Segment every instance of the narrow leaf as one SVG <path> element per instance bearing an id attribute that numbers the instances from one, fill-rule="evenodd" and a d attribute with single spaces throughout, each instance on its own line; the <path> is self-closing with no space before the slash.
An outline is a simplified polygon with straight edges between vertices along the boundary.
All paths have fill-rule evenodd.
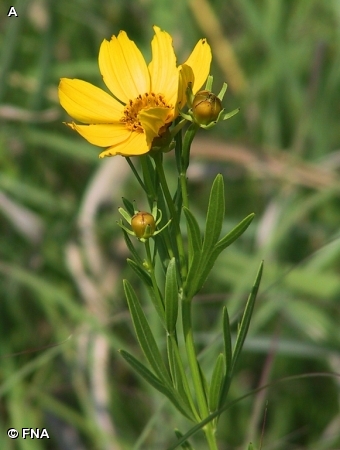
<path id="1" fill-rule="evenodd" d="M 230 323 L 228 311 L 226 306 L 224 306 L 223 311 L 223 328 L 224 346 L 225 358 L 226 370 L 226 374 L 227 374 L 231 371 L 232 355 L 232 345 L 231 336 Z"/>
<path id="2" fill-rule="evenodd" d="M 129 258 L 127 258 L 127 262 L 137 275 L 143 282 L 146 286 L 148 286 L 152 287 L 152 281 L 150 276 L 145 269 L 138 264 L 133 260 L 132 260 Z"/>
<path id="3" fill-rule="evenodd" d="M 169 263 L 166 274 L 165 287 L 165 311 L 166 327 L 169 334 L 172 334 L 175 330 L 178 314 L 178 301 L 179 303 L 178 294 L 178 288 L 176 272 L 177 271 L 175 258 L 172 258 Z"/>
<path id="4" fill-rule="evenodd" d="M 216 361 L 212 376 L 209 392 L 209 408 L 210 412 L 214 412 L 219 406 L 220 394 L 222 390 L 224 380 L 225 372 L 225 356 L 221 353 L 218 357 Z"/>
<path id="5" fill-rule="evenodd" d="M 188 208 L 184 207 L 183 206 L 183 210 L 187 224 L 188 242 L 189 269 L 193 262 L 195 255 L 198 255 L 202 248 L 202 241 L 200 229 L 196 219 L 192 213 Z"/>
<path id="6" fill-rule="evenodd" d="M 238 331 L 233 354 L 232 363 L 232 373 L 234 369 L 239 357 L 247 334 L 253 310 L 261 279 L 263 270 L 263 261 L 262 261 L 259 268 L 252 290 L 249 296 Z"/>
<path id="7" fill-rule="evenodd" d="M 188 412 L 186 409 L 177 393 L 167 386 L 158 378 L 144 365 L 140 362 L 133 356 L 129 353 L 123 350 L 119 350 L 120 354 L 133 369 L 152 386 L 157 390 L 167 397 L 182 414 L 189 419 L 192 420 L 192 416 Z"/>
<path id="8" fill-rule="evenodd" d="M 202 287 L 213 267 L 219 255 L 224 249 L 230 245 L 240 236 L 241 236 L 248 227 L 255 215 L 251 214 L 244 219 L 223 238 L 215 244 L 215 246 L 209 250 L 207 249 L 205 253 L 201 255 L 199 261 L 196 265 L 194 272 L 188 274 L 188 284 L 190 291 L 190 295 L 196 294 Z"/>
<path id="9" fill-rule="evenodd" d="M 181 444 L 182 449 L 187 450 L 194 450 L 194 449 L 188 441 L 186 441 Z M 175 429 L 175 433 L 178 439 L 182 438 L 183 436 L 183 434 L 177 429 Z"/>
<path id="10" fill-rule="evenodd" d="M 139 255 L 132 243 L 130 238 L 127 232 L 123 229 L 124 238 L 127 246 L 134 258 L 137 263 L 141 265 L 143 264 L 143 260 L 142 259 Z"/>
<path id="11" fill-rule="evenodd" d="M 124 204 L 125 208 L 130 215 L 132 217 L 135 213 L 135 209 L 133 203 L 129 201 L 129 200 L 124 197 L 122 197 L 122 200 Z"/>
<path id="12" fill-rule="evenodd" d="M 197 412 L 191 393 L 187 378 L 179 352 L 177 343 L 174 336 L 168 336 L 167 340 L 167 344 L 169 365 L 172 376 L 174 386 L 176 390 L 179 394 L 181 398 L 186 404 L 188 408 L 192 411 L 193 420 L 199 421 L 200 419 L 199 415 Z"/>
<path id="13" fill-rule="evenodd" d="M 137 360 L 134 356 L 124 350 L 118 350 L 122 356 L 131 366 L 136 372 L 140 375 L 151 385 L 160 392 L 168 397 L 170 392 L 169 388 L 158 378 L 143 364 Z"/>
<path id="14" fill-rule="evenodd" d="M 144 353 L 145 356 L 158 377 L 167 384 L 171 384 L 170 376 L 165 366 L 163 361 L 155 339 L 152 333 L 151 329 L 142 309 L 139 301 L 130 283 L 126 280 L 123 280 L 124 289 L 128 304 L 134 327 L 139 344 Z"/>
<path id="15" fill-rule="evenodd" d="M 240 236 L 244 233 L 254 218 L 256 214 L 252 213 L 246 217 L 235 227 L 225 236 L 217 242 L 214 248 L 214 253 L 217 252 L 217 257 L 221 252 L 221 251 L 228 247 L 229 246 Z"/>
<path id="16" fill-rule="evenodd" d="M 206 253 L 210 251 L 217 241 L 221 232 L 223 221 L 224 219 L 225 207 L 224 184 L 222 175 L 218 174 L 214 181 L 211 189 L 208 207 L 205 230 L 202 253 L 203 251 L 203 258 Z"/>
<path id="17" fill-rule="evenodd" d="M 165 315 L 164 306 L 160 294 L 156 295 L 153 287 L 151 278 L 148 272 L 139 265 L 134 261 L 128 258 L 127 261 L 129 265 L 135 272 L 145 285 L 148 291 L 151 300 L 160 319 L 165 329 L 166 328 L 165 321 Z"/>
<path id="18" fill-rule="evenodd" d="M 224 342 L 225 364 L 225 374 L 223 386 L 222 390 L 220 393 L 219 408 L 223 407 L 226 401 L 232 377 L 232 344 L 231 337 L 230 322 L 227 308 L 228 307 L 224 306 L 223 311 L 223 330 Z"/>

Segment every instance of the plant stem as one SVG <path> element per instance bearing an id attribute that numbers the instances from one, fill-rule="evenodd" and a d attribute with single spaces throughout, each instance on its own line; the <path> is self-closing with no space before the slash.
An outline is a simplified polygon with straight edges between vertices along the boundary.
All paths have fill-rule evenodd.
<path id="1" fill-rule="evenodd" d="M 145 246 L 146 252 L 147 257 L 148 271 L 150 274 L 151 279 L 154 293 L 155 295 L 158 307 L 159 310 L 164 312 L 164 302 L 157 283 L 154 270 L 154 262 L 152 259 L 151 255 L 150 242 L 148 238 L 145 242 Z"/>
<path id="2" fill-rule="evenodd" d="M 183 202 L 183 205 L 189 209 L 189 204 L 187 188 L 187 177 L 186 173 L 189 165 L 191 144 L 196 134 L 198 127 L 196 124 L 192 123 L 186 132 L 184 137 L 183 144 L 180 138 L 176 143 L 180 146 L 179 151 L 180 155 L 178 155 L 179 163 L 177 165 L 179 173 L 180 185 Z"/>
<path id="3" fill-rule="evenodd" d="M 179 215 L 177 211 L 172 198 L 169 190 L 164 172 L 162 160 L 160 155 L 155 155 L 154 158 L 156 168 L 167 205 L 169 209 L 172 219 L 174 226 L 176 238 L 176 242 L 179 258 L 179 264 L 182 283 L 185 281 L 187 274 L 186 258 L 184 248 L 182 236 L 179 224 Z"/>
<path id="4" fill-rule="evenodd" d="M 209 411 L 207 403 L 205 390 L 202 381 L 199 364 L 198 363 L 195 349 L 191 317 L 191 300 L 183 299 L 182 304 L 182 322 L 187 356 L 192 378 L 195 393 L 197 397 L 197 403 L 202 420 L 209 415 Z M 212 423 L 208 423 L 203 429 L 204 432 L 209 445 L 209 450 L 218 450 L 218 449 L 215 437 L 215 431 Z"/>

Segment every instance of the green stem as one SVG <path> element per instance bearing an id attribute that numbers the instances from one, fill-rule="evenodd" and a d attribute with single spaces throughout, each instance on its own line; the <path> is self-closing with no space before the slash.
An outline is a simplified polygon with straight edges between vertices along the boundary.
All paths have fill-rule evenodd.
<path id="1" fill-rule="evenodd" d="M 144 183 L 143 182 L 137 171 L 130 158 L 128 157 L 126 157 L 126 161 L 127 161 L 130 167 L 138 182 L 144 191 L 146 194 L 147 192 L 147 190 Z"/>
<path id="2" fill-rule="evenodd" d="M 157 196 L 151 174 L 149 173 L 149 169 L 147 165 L 147 156 L 143 155 L 140 159 L 143 174 L 144 182 L 141 179 L 136 171 L 137 170 L 133 170 L 134 174 L 144 190 L 147 195 L 150 208 L 152 208 L 153 204 L 157 197 Z M 165 246 L 167 249 L 169 255 L 169 259 L 175 256 L 172 248 L 168 233 L 163 233 L 159 236 L 164 242 Z M 127 158 L 128 163 L 130 164 L 131 168 L 133 168 L 131 161 Z"/>
<path id="3" fill-rule="evenodd" d="M 164 312 L 164 302 L 159 289 L 155 275 L 154 268 L 154 261 L 153 261 L 151 256 L 150 241 L 148 238 L 145 242 L 145 246 L 146 252 L 147 257 L 148 271 L 150 274 L 151 279 L 154 293 L 156 297 L 159 307 L 163 307 L 162 308 Z"/>
<path id="4" fill-rule="evenodd" d="M 179 175 L 181 192 L 183 201 L 183 205 L 189 209 L 189 204 L 187 188 L 187 177 L 186 172 L 189 165 L 190 159 L 190 151 L 192 142 L 194 138 L 199 127 L 196 124 L 192 123 L 189 127 L 185 134 L 183 142 L 178 144 L 181 145 L 180 154 L 180 160 Z"/>
<path id="5" fill-rule="evenodd" d="M 196 123 L 192 123 L 187 130 L 184 137 L 183 144 L 182 159 L 181 163 L 182 168 L 182 172 L 186 173 L 186 171 L 189 165 L 190 159 L 190 152 L 191 144 L 194 138 L 199 127 Z"/>
<path id="6" fill-rule="evenodd" d="M 152 179 L 152 174 L 151 174 L 147 165 L 147 155 L 142 155 L 140 158 L 140 162 L 141 164 L 144 182 L 145 189 L 144 189 L 147 195 L 150 207 L 152 207 L 154 201 L 155 201 L 156 197 L 156 193 L 154 183 Z"/>
<path id="7" fill-rule="evenodd" d="M 180 178 L 180 184 L 182 196 L 183 206 L 184 206 L 189 209 L 189 204 L 187 188 L 187 177 L 185 172 L 181 172 L 179 176 Z"/>
<path id="8" fill-rule="evenodd" d="M 198 408 L 202 419 L 206 418 L 209 414 L 209 411 L 204 387 L 201 376 L 199 365 L 197 359 L 194 342 L 191 318 L 191 301 L 187 299 L 183 299 L 182 304 L 182 322 L 187 356 L 192 378 L 194 389 L 197 399 Z M 215 429 L 213 423 L 209 422 L 203 429 L 204 432 L 209 445 L 209 450 L 218 450 L 218 449 L 215 437 Z"/>
<path id="9" fill-rule="evenodd" d="M 175 231 L 176 238 L 176 242 L 179 258 L 179 264 L 181 277 L 183 282 L 185 281 L 187 274 L 186 258 L 182 236 L 179 224 L 179 215 L 177 211 L 170 193 L 164 172 L 161 156 L 155 154 L 154 159 L 162 190 L 170 212 Z"/>

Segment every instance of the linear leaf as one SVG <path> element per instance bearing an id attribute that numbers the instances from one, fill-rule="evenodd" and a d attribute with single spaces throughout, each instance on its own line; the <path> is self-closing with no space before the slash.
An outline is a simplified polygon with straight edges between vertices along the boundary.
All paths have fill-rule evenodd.
<path id="1" fill-rule="evenodd" d="M 202 239 L 200 230 L 196 219 L 192 213 L 188 208 L 184 207 L 183 206 L 183 210 L 185 217 L 187 225 L 188 241 L 189 269 L 190 271 L 190 267 L 193 263 L 194 256 L 199 254 L 202 248 Z"/>
<path id="2" fill-rule="evenodd" d="M 132 243 L 130 238 L 127 232 L 123 229 L 122 228 L 123 232 L 125 241 L 127 246 L 137 263 L 141 265 L 143 264 L 143 260 L 142 259 L 139 255 Z"/>
<path id="3" fill-rule="evenodd" d="M 263 270 L 263 261 L 262 261 L 259 268 L 257 275 L 246 305 L 240 325 L 238 331 L 234 349 L 232 361 L 232 373 L 234 369 L 239 357 L 247 334 L 253 310 L 261 279 Z"/>
<path id="4" fill-rule="evenodd" d="M 139 265 L 134 261 L 128 258 L 127 261 L 129 265 L 135 272 L 145 285 L 148 291 L 151 300 L 160 319 L 164 327 L 166 328 L 165 321 L 165 315 L 164 306 L 160 300 L 159 301 L 160 296 L 155 295 L 155 293 L 150 275 Z"/>
<path id="5" fill-rule="evenodd" d="M 256 214 L 252 213 L 246 217 L 235 227 L 225 236 L 217 242 L 214 248 L 214 252 L 218 252 L 219 255 L 222 250 L 223 250 L 229 246 L 240 236 L 244 233 L 254 218 Z"/>
<path id="6" fill-rule="evenodd" d="M 186 404 L 188 408 L 192 411 L 192 420 L 201 420 L 196 410 L 192 397 L 186 374 L 183 365 L 174 336 L 168 336 L 167 339 L 168 359 L 173 381 L 174 386 L 176 390 L 179 394 L 181 398 Z"/>
<path id="7" fill-rule="evenodd" d="M 194 450 L 194 449 L 188 441 L 186 441 L 182 443 L 181 446 L 183 450 Z M 183 436 L 183 434 L 177 429 L 175 429 L 175 433 L 178 439 L 181 439 Z"/>
<path id="8" fill-rule="evenodd" d="M 225 376 L 222 391 L 220 392 L 219 407 L 220 409 L 224 405 L 227 398 L 232 377 L 232 344 L 231 337 L 230 322 L 227 308 L 228 307 L 224 306 L 223 311 L 223 329 L 224 343 L 225 365 Z"/>
<path id="9" fill-rule="evenodd" d="M 202 250 L 203 256 L 212 249 L 212 248 L 216 243 L 220 235 L 224 218 L 225 208 L 224 184 L 222 175 L 218 174 L 214 181 L 211 189 L 208 207 L 205 230 Z"/>
<path id="10" fill-rule="evenodd" d="M 124 203 L 125 208 L 130 215 L 131 217 L 135 214 L 134 209 L 134 205 L 129 200 L 124 197 L 122 197 L 123 205 Z"/>
<path id="11" fill-rule="evenodd" d="M 172 334 L 175 330 L 178 314 L 178 305 L 179 301 L 178 296 L 178 288 L 176 272 L 177 271 L 175 258 L 172 258 L 169 263 L 166 274 L 165 287 L 165 314 L 166 326 L 168 333 Z"/>
<path id="12" fill-rule="evenodd" d="M 152 281 L 150 275 L 146 272 L 147 271 L 143 268 L 133 260 L 132 260 L 129 258 L 127 258 L 127 262 L 137 275 L 143 282 L 146 285 L 151 287 L 152 285 Z"/>
<path id="13" fill-rule="evenodd" d="M 213 267 L 218 257 L 223 250 L 234 242 L 237 238 L 243 234 L 250 224 L 254 217 L 254 214 L 250 214 L 235 227 L 223 238 L 215 244 L 215 246 L 201 255 L 194 272 L 188 274 L 188 286 L 190 286 L 190 295 L 196 294 L 202 287 Z"/>
<path id="14" fill-rule="evenodd" d="M 168 387 L 148 369 L 145 365 L 140 362 L 132 355 L 124 350 L 118 350 L 122 356 L 133 368 L 136 372 L 140 375 L 151 385 L 160 392 L 168 396 L 170 391 Z"/>
<path id="15" fill-rule="evenodd" d="M 232 345 L 231 336 L 230 323 L 228 311 L 226 306 L 224 306 L 223 311 L 223 328 L 224 344 L 225 358 L 226 370 L 226 374 L 227 374 L 231 371 L 232 355 Z"/>
<path id="16" fill-rule="evenodd" d="M 152 386 L 157 390 L 167 397 L 182 414 L 189 419 L 193 420 L 191 416 L 187 411 L 185 406 L 179 396 L 174 392 L 172 388 L 167 386 L 158 378 L 144 365 L 140 362 L 131 354 L 123 350 L 118 350 L 122 356 L 138 374 L 148 382 Z"/>
<path id="17" fill-rule="evenodd" d="M 225 359 L 224 354 L 220 353 L 216 361 L 212 376 L 209 392 L 209 408 L 210 412 L 214 412 L 219 406 L 220 394 L 221 393 L 225 376 Z"/>
<path id="18" fill-rule="evenodd" d="M 170 377 L 163 361 L 155 339 L 148 322 L 142 309 L 139 301 L 130 283 L 126 280 L 123 280 L 124 289 L 128 304 L 134 327 L 138 341 L 145 355 L 145 356 L 159 378 L 170 386 L 171 382 Z"/>

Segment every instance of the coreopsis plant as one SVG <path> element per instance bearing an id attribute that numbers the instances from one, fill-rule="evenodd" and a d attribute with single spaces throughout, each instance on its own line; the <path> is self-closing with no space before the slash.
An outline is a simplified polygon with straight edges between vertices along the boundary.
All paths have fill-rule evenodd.
<path id="1" fill-rule="evenodd" d="M 151 43 L 152 59 L 148 65 L 137 47 L 124 31 L 101 44 L 99 55 L 99 68 L 105 84 L 112 95 L 84 81 L 75 79 L 61 79 L 59 89 L 60 103 L 71 117 L 82 124 L 71 122 L 66 124 L 93 144 L 104 148 L 99 157 L 121 155 L 125 157 L 146 197 L 151 211 L 139 211 L 129 199 L 123 198 L 124 207 L 118 209 L 125 221 L 119 223 L 132 256 L 127 261 L 146 287 L 151 301 L 164 328 L 164 346 L 167 350 L 164 356 L 134 288 L 127 280 L 122 281 L 137 339 L 147 362 L 140 361 L 125 350 L 119 350 L 122 356 L 138 374 L 169 399 L 179 412 L 195 425 L 184 435 L 176 429 L 177 442 L 169 450 L 181 446 L 187 449 L 193 448 L 189 441 L 191 435 L 202 428 L 210 450 L 218 450 L 216 434 L 218 418 L 225 408 L 229 388 L 247 333 L 262 273 L 261 265 L 238 328 L 236 339 L 232 344 L 227 306 L 222 311 L 223 322 L 224 350 L 218 357 L 209 383 L 204 375 L 197 357 L 192 319 L 192 299 L 201 289 L 221 252 L 235 241 L 249 226 L 255 214 L 250 214 L 225 236 L 220 236 L 225 212 L 224 179 L 219 173 L 212 184 L 207 210 L 205 229 L 201 230 L 190 208 L 187 186 L 187 169 L 190 163 L 190 147 L 198 128 L 207 129 L 233 116 L 238 110 L 227 113 L 223 110 L 222 101 L 227 88 L 225 83 L 217 97 L 212 91 L 213 78 L 209 76 L 211 60 L 211 49 L 206 39 L 201 39 L 183 64 L 177 65 L 171 36 L 157 26 Z M 173 148 L 178 172 L 178 185 L 175 193 L 170 192 L 162 160 L 171 156 Z M 186 234 L 181 228 L 180 219 L 182 213 L 186 219 Z M 178 342 L 185 342 L 185 359 Z M 144 258 L 137 247 L 141 245 L 145 247 Z M 138 157 L 136 165 L 129 157 Z"/>

